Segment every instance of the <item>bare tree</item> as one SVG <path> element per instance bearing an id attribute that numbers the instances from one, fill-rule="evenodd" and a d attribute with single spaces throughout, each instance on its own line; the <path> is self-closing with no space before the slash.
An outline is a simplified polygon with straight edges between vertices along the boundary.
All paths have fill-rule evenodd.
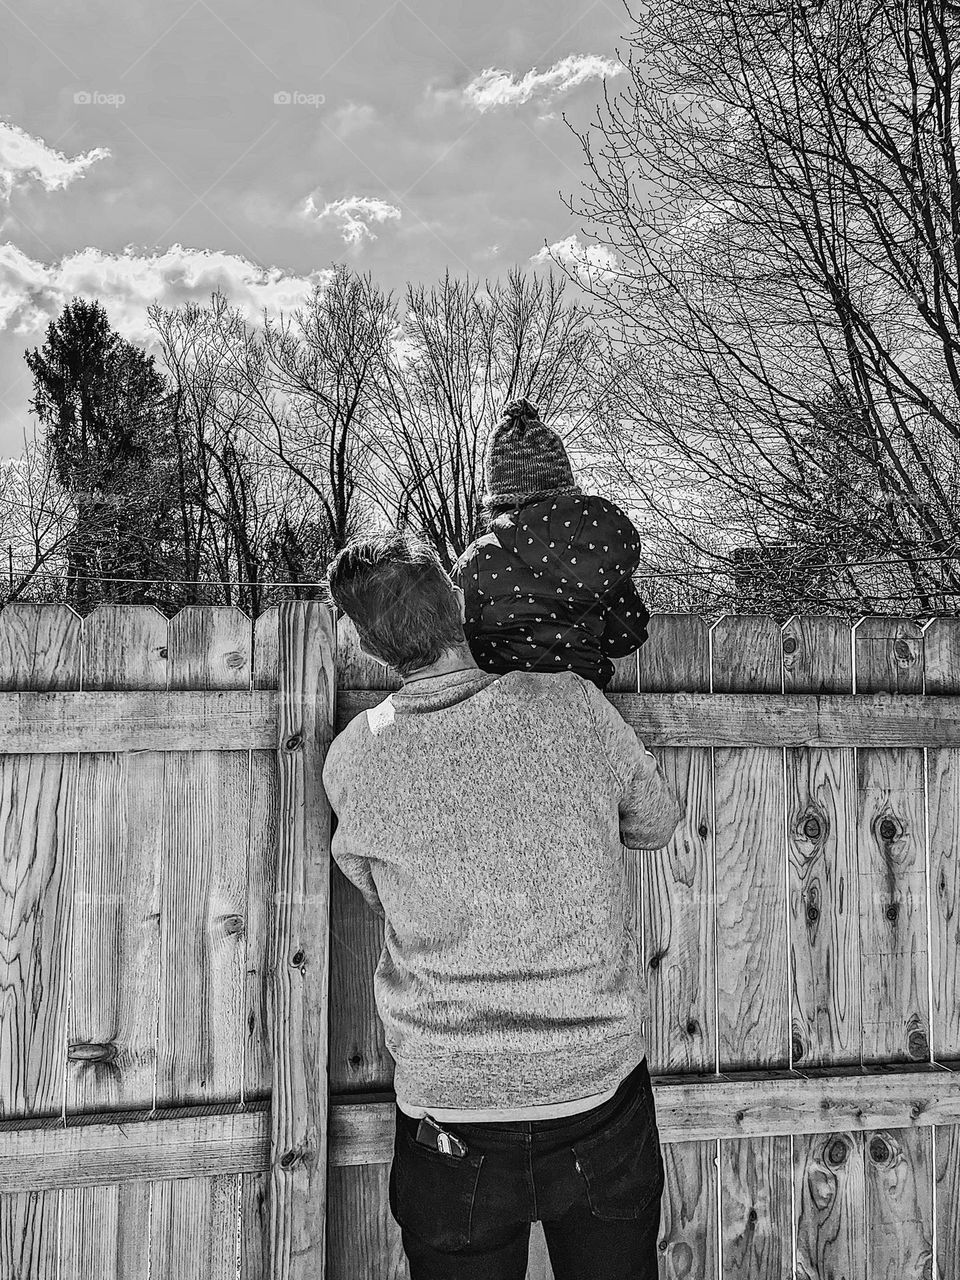
<path id="1" fill-rule="evenodd" d="M 290 533 L 311 522 L 304 508 L 299 480 L 287 466 L 279 465 L 268 444 L 277 416 L 266 379 L 263 342 L 253 334 L 239 310 L 228 306 L 223 295 L 214 294 L 209 308 L 190 303 L 173 311 L 151 306 L 149 314 L 158 338 L 171 387 L 170 409 L 176 428 L 184 574 L 186 580 L 221 583 L 227 602 L 237 602 L 257 614 L 269 600 L 272 575 L 280 571 L 285 582 L 293 564 L 309 567 L 289 556 Z"/>
<path id="2" fill-rule="evenodd" d="M 580 135 L 592 178 L 581 210 L 620 267 L 589 286 L 617 330 L 621 399 L 607 426 L 606 447 L 639 486 L 637 457 L 657 457 L 657 474 L 643 493 L 660 526 L 705 565 L 729 565 L 734 546 L 798 542 L 805 557 L 811 545 L 828 544 L 829 509 L 810 495 L 827 491 L 838 454 L 852 461 L 874 498 L 869 549 L 902 564 L 901 591 L 922 609 L 960 594 L 958 564 L 943 561 L 960 550 L 960 195 L 956 79 L 960 56 L 958 8 L 935 0 L 825 0 L 817 4 L 713 0 L 695 6 L 669 1 L 645 8 L 629 38 L 630 87 L 599 110 L 596 124 Z M 824 425 L 823 409 L 835 387 L 843 387 L 848 409 Z M 833 447 L 809 427 L 820 416 Z M 883 588 L 892 603 L 903 604 L 892 583 Z"/>
<path id="3" fill-rule="evenodd" d="M 447 276 L 435 287 L 408 286 L 403 321 L 385 356 L 378 381 L 380 414 L 366 440 L 382 481 L 377 491 L 382 507 L 392 510 L 397 524 L 414 524 L 432 543 L 449 567 L 481 530 L 482 463 L 487 437 L 505 401 L 522 395 L 538 405 L 542 418 L 559 430 L 575 453 L 578 439 L 592 427 L 605 388 L 600 345 L 588 307 L 565 299 L 566 279 L 551 272 L 546 279 L 513 270 L 505 281 L 486 284 Z"/>

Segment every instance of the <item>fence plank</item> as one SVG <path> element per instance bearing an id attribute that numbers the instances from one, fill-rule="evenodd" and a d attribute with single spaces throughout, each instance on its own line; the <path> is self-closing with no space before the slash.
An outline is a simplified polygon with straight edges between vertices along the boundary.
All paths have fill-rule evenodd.
<path id="1" fill-rule="evenodd" d="M 656 1011 L 648 1026 L 649 1063 L 652 1073 L 712 1070 L 716 1063 L 715 916 L 716 901 L 713 838 L 713 804 L 710 749 L 706 748 L 652 748 L 665 778 L 680 800 L 683 814 L 679 828 L 666 849 L 639 854 L 642 873 L 642 931 L 652 1010 Z M 690 692 L 698 682 L 703 690 L 709 690 L 710 673 L 706 625 L 695 615 L 654 615 L 649 625 L 649 637 L 641 652 L 641 678 L 645 694 L 679 686 Z"/>
<path id="2" fill-rule="evenodd" d="M 660 1280 L 709 1280 L 718 1275 L 719 1268 L 716 1142 L 675 1141 L 664 1146 L 665 1188 L 661 1203 L 660 1242 L 668 1242 L 666 1251 L 660 1257 Z"/>
<path id="3" fill-rule="evenodd" d="M 59 1280 L 84 1280 L 117 1277 L 122 1280 L 149 1275 L 150 1255 L 150 1221 L 152 1186 L 150 1182 L 139 1179 L 105 1186 L 74 1186 L 63 1190 L 63 1245 Z"/>
<path id="4" fill-rule="evenodd" d="M 0 1196 L 0 1280 L 59 1280 L 59 1252 L 58 1245 L 61 1191 L 35 1191 Z"/>
<path id="5" fill-rule="evenodd" d="M 718 1051 L 720 1069 L 786 1067 L 789 1063 L 786 934 L 783 751 L 772 746 L 714 750 L 717 921 Z M 721 1267 L 723 1276 L 769 1280 L 791 1274 L 791 1151 L 788 1137 L 720 1141 L 721 1229 Z M 718 692 L 780 693 L 782 685 L 780 628 L 769 618 L 744 616 L 721 618 L 712 630 L 712 688 Z"/>
<path id="6" fill-rule="evenodd" d="M 64 1102 L 69 990 L 67 958 L 71 928 L 71 898 L 74 863 L 77 757 L 59 753 L 40 757 L 12 754 L 0 757 L 0 809 L 4 816 L 0 854 L 0 988 L 3 992 L 4 1016 L 0 1027 L 0 1115 L 62 1115 Z M 79 690 L 82 664 L 81 619 L 68 605 L 7 604 L 0 612 L 0 690 Z M 55 1280 L 59 1265 L 60 1193 L 34 1191 L 0 1198 L 0 1278 L 14 1280 L 26 1274 L 33 1280 Z"/>
<path id="7" fill-rule="evenodd" d="M 960 749 L 944 748 L 927 751 L 926 776 L 928 803 L 927 870 L 930 914 L 931 1020 L 930 1050 L 934 1062 L 960 1058 L 960 810 Z M 938 1127 L 934 1133 L 935 1175 L 936 1274 L 947 1280 L 956 1268 L 960 1253 L 960 1125 Z M 929 695 L 946 695 L 960 693 L 960 618 L 935 618 L 924 630 L 924 690 Z"/>
<path id="8" fill-rule="evenodd" d="M 662 772 L 680 801 L 683 812 L 679 829 L 665 849 L 637 854 L 641 875 L 641 931 L 650 1013 L 646 1024 L 650 1073 L 714 1070 L 716 1058 L 716 909 L 711 752 L 708 748 L 666 748 L 653 748 Z M 667 1276 L 699 1275 L 706 1279 L 718 1275 L 717 1142 L 665 1142 L 661 1131 L 666 1184 L 661 1211 L 661 1242 L 666 1245 L 662 1265 Z M 644 693 L 667 690 L 708 691 L 710 686 L 709 645 L 706 625 L 695 615 L 660 615 L 650 618 L 648 640 L 639 652 L 639 681 Z"/>
<path id="9" fill-rule="evenodd" d="M 929 1054 L 929 1007 L 927 961 L 924 784 L 923 755 L 919 749 L 866 747 L 858 751 L 858 847 L 859 851 L 864 1062 L 890 1062 L 927 1059 Z M 855 629 L 857 690 L 869 693 L 882 690 L 901 693 L 922 690 L 922 636 L 917 625 L 899 619 L 865 618 Z"/>
<path id="10" fill-rule="evenodd" d="M 276 690 L 252 692 L 245 687 L 242 695 L 206 690 L 183 692 L 0 692 L 0 738 L 6 752 L 62 754 L 76 752 L 245 750 L 251 748 L 276 749 Z M 101 606 L 106 609 L 138 606 Z"/>
<path id="11" fill-rule="evenodd" d="M 803 1067 L 860 1063 L 861 1010 L 857 848 L 855 753 L 851 748 L 786 748 L 787 832 L 792 972 L 792 1064 Z M 790 619 L 783 632 L 785 692 L 851 693 L 853 685 L 851 627 L 845 619 L 823 616 Z"/>
<path id="12" fill-rule="evenodd" d="M 930 1129 L 885 1130 L 863 1137 L 865 1177 L 865 1220 L 867 1231 L 866 1273 L 870 1280 L 929 1280 L 932 1274 L 933 1247 L 932 1242 L 932 1146 Z"/>
<path id="13" fill-rule="evenodd" d="M 203 750 L 194 753 L 172 752 L 165 755 L 163 829 L 164 859 L 161 879 L 159 1017 L 156 1088 L 158 1104 L 238 1099 L 241 1092 L 243 1049 L 243 944 L 249 811 L 249 764 L 244 752 Z M 191 606 L 180 610 L 168 623 L 168 686 L 169 690 L 228 689 L 250 692 L 252 624 L 243 612 L 230 606 Z M 231 1202 L 230 1253 L 234 1255 L 239 1189 L 235 1175 L 187 1180 L 174 1192 L 163 1182 L 155 1183 L 152 1211 L 151 1260 L 157 1274 L 193 1274 L 194 1256 L 214 1270 L 220 1265 L 220 1245 L 206 1234 L 221 1229 L 222 1204 Z M 185 1257 L 183 1239 L 194 1240 L 193 1255 Z"/>
<path id="14" fill-rule="evenodd" d="M 793 1177 L 796 1190 L 796 1277 L 842 1277 L 846 1280 L 873 1280 L 873 1273 L 867 1270 L 865 1251 L 863 1134 L 844 1132 L 793 1141 Z"/>
<path id="15" fill-rule="evenodd" d="M 79 758 L 78 830 L 74 894 L 74 924 L 70 962 L 71 997 L 66 1111 L 153 1106 L 157 1028 L 156 990 L 159 971 L 159 884 L 162 853 L 160 816 L 163 811 L 163 754 L 155 752 L 127 753 L 84 753 Z M 65 1193 L 62 1238 L 64 1276 L 95 1274 L 106 1280 L 122 1276 L 132 1248 L 140 1248 L 140 1261 L 146 1266 L 150 1235 L 150 1194 L 133 1196 L 116 1184 Z M 83 621 L 83 689 L 91 691 L 166 688 L 167 619 L 156 607 L 105 605 L 95 608 Z M 121 1239 L 121 1230 L 138 1243 L 132 1246 Z"/>
<path id="16" fill-rule="evenodd" d="M 210 1178 L 185 1178 L 156 1182 L 153 1189 L 151 1276 L 176 1276 L 178 1280 L 236 1280 L 237 1179 L 232 1175 Z"/>
<path id="17" fill-rule="evenodd" d="M 268 1013 L 270 949 L 275 907 L 273 897 L 277 882 L 279 831 L 279 791 L 277 753 L 276 749 L 250 751 L 250 808 L 244 972 L 245 978 L 245 1040 L 242 1085 L 243 1099 L 269 1098 L 272 1080 L 271 1043 Z M 263 1172 L 241 1174 L 240 1280 L 267 1280 L 267 1247 L 269 1215 L 269 1175 L 267 1167 Z M 276 688 L 278 683 L 279 606 L 273 606 L 256 617 L 253 630 L 253 688 Z"/>
<path id="18" fill-rule="evenodd" d="M 831 1065 L 859 1065 L 861 1054 L 860 919 L 858 900 L 856 755 L 852 748 L 815 747 L 785 749 L 792 981 L 792 1064 L 803 1070 Z M 864 1255 L 862 1134 L 856 1133 L 823 1136 L 796 1132 L 793 1138 L 793 1171 L 798 1275 L 842 1275 L 866 1280 Z M 852 630 L 847 620 L 830 617 L 791 618 L 783 630 L 784 692 L 852 693 L 853 686 Z"/>
<path id="19" fill-rule="evenodd" d="M 273 937 L 269 1010 L 273 1067 L 269 1274 L 272 1280 L 321 1280 L 326 1271 L 325 1238 L 327 1182 L 330 850 L 331 813 L 322 784 L 322 764 L 332 738 L 335 689 L 335 635 L 332 609 L 315 601 L 295 601 L 279 606 L 279 708 L 280 839 Z"/>
<path id="20" fill-rule="evenodd" d="M 786 934 L 782 749 L 771 747 L 717 748 L 714 753 L 714 787 L 716 796 L 718 1024 L 720 1070 L 788 1066 L 789 1038 L 787 1018 L 787 957 L 782 942 Z M 713 629 L 713 689 L 718 692 L 780 693 L 782 680 L 780 628 L 770 618 L 732 615 L 721 619 Z"/>
<path id="21" fill-rule="evenodd" d="M 930 1018 L 926 904 L 924 759 L 920 749 L 871 747 L 858 750 L 858 848 L 859 852 L 864 1064 L 928 1059 Z M 928 1275 L 923 1262 L 932 1256 L 933 1209 L 930 1191 L 933 1164 L 931 1132 L 886 1128 L 865 1137 L 863 1145 L 865 1253 L 868 1277 Z M 921 692 L 923 685 L 923 635 L 917 625 L 905 619 L 865 618 L 854 629 L 856 691 Z M 899 1234 L 895 1243 L 891 1235 L 894 1218 Z"/>
<path id="22" fill-rule="evenodd" d="M 937 1126 L 934 1132 L 934 1142 L 936 1155 L 935 1176 L 935 1221 L 937 1246 L 935 1263 L 937 1280 L 957 1280 L 957 1261 L 960 1257 L 960 1175 L 960 1124 Z"/>
<path id="23" fill-rule="evenodd" d="M 245 917 L 248 834 L 249 762 L 245 753 L 234 751 L 169 752 L 165 757 L 164 864 L 161 885 L 161 944 L 160 1019 L 157 1060 L 157 1099 L 165 1104 L 239 1098 L 243 1049 L 243 930 Z M 219 687 L 250 690 L 252 624 L 245 614 L 233 607 L 189 606 L 169 620 L 168 677 L 170 690 Z"/>

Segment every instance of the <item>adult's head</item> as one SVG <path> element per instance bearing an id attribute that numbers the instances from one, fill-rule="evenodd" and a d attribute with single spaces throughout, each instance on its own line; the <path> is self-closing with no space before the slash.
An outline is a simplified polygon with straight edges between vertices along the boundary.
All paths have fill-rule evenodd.
<path id="1" fill-rule="evenodd" d="M 335 556 L 329 568 L 328 587 L 331 600 L 355 625 L 363 652 L 391 667 L 403 676 L 434 665 L 450 651 L 469 653 L 463 629 L 464 606 L 462 590 L 451 581 L 434 549 L 424 540 L 409 533 L 391 532 L 354 539 Z"/>

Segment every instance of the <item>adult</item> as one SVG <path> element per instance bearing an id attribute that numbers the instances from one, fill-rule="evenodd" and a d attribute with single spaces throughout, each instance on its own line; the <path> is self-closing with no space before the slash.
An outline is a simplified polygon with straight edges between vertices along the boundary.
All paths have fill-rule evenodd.
<path id="1" fill-rule="evenodd" d="M 354 720 L 332 742 L 322 777 L 336 820 L 332 856 L 384 922 L 384 945 L 374 976 L 376 1004 L 395 1065 L 395 1142 L 388 1195 L 414 1280 L 524 1280 L 531 1222 L 541 1220 L 556 1280 L 655 1280 L 664 1171 L 645 1049 L 646 986 L 626 898 L 622 847 L 653 849 L 667 844 L 679 821 L 679 808 L 651 756 L 597 686 L 573 672 L 493 674 L 479 669 L 464 638 L 464 599 L 427 543 L 396 532 L 354 541 L 336 556 L 329 570 L 329 597 L 355 624 L 363 651 L 399 674 L 403 687 Z"/>

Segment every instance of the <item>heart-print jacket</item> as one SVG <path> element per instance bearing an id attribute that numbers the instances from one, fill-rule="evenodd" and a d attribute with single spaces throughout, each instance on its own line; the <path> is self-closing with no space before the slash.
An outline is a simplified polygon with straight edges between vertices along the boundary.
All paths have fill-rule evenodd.
<path id="1" fill-rule="evenodd" d="M 474 659 L 482 670 L 501 674 L 511 670 L 574 671 L 603 689 L 613 674 L 612 660 L 638 650 L 647 637 L 648 613 L 631 580 L 641 554 L 640 537 L 627 515 L 604 497 L 576 493 L 538 499 L 497 517 L 490 531 L 471 544 L 455 564 L 450 576 L 465 594 L 465 634 Z"/>

